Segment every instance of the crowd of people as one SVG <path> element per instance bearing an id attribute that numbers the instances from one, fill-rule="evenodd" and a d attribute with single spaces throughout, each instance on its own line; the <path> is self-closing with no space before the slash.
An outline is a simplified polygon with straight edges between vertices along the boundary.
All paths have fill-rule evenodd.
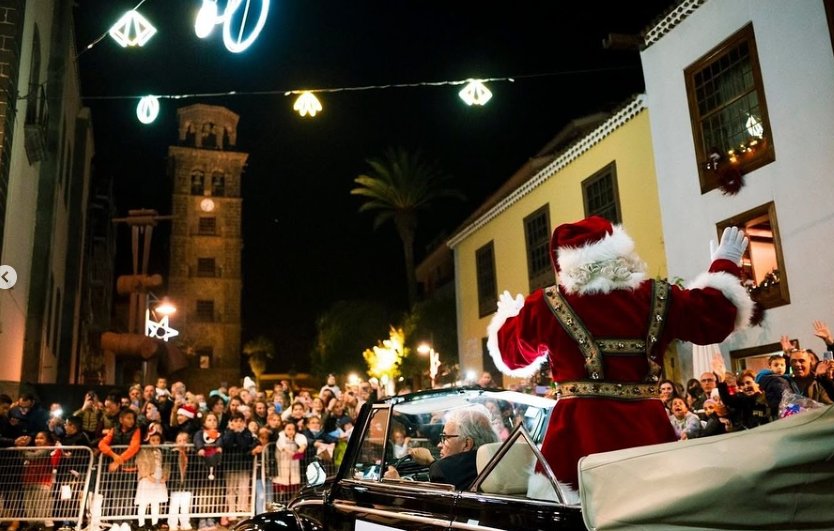
<path id="1" fill-rule="evenodd" d="M 699 379 L 690 379 L 685 386 L 668 379 L 660 381 L 659 396 L 664 404 L 677 437 L 682 440 L 753 428 L 809 407 L 834 403 L 834 363 L 831 359 L 834 348 L 834 339 L 828 326 L 823 321 L 813 321 L 814 334 L 824 342 L 825 353 L 822 360 L 812 349 L 800 348 L 785 336 L 779 341 L 784 352 L 769 356 L 767 368 L 756 371 L 748 369 L 738 374 L 726 371 L 723 362 L 716 358 L 713 362 L 713 370 L 702 373 Z"/>
<path id="2" fill-rule="evenodd" d="M 275 384 L 271 392 L 258 391 L 251 380 L 248 386 L 221 386 L 205 394 L 189 390 L 183 382 L 168 383 L 167 378 L 159 378 L 155 385 L 132 385 L 126 393 L 115 391 L 101 398 L 93 390 L 85 392 L 77 410 L 64 409 L 62 404 L 41 405 L 33 394 L 24 392 L 16 399 L 0 394 L 0 448 L 33 449 L 22 455 L 27 467 L 0 465 L 5 470 L 18 470 L 24 479 L 23 497 L 15 492 L 17 477 L 0 480 L 0 508 L 8 515 L 14 513 L 23 520 L 49 513 L 44 506 L 57 487 L 53 472 L 62 456 L 61 447 L 83 445 L 104 456 L 107 474 L 102 476 L 112 490 L 134 489 L 129 493 L 115 492 L 107 508 L 129 501 L 139 529 L 191 530 L 193 526 L 205 531 L 218 527 L 228 527 L 235 519 L 224 516 L 217 521 L 205 517 L 193 522 L 190 513 L 246 514 L 251 511 L 251 485 L 254 460 L 270 447 L 271 485 L 258 485 L 276 493 L 276 497 L 287 498 L 301 487 L 305 464 L 316 460 L 329 469 L 339 465 L 362 403 L 376 399 L 380 390 L 375 380 L 340 387 L 332 374 L 319 390 L 292 389 L 286 380 Z M 53 527 L 53 520 L 38 521 L 35 527 Z M 8 524 L 7 531 L 22 529 L 18 520 Z M 160 505 L 167 503 L 168 514 L 160 515 Z M 48 451 L 35 454 L 38 446 L 50 447 Z M 29 503 L 35 495 L 42 497 L 39 503 Z M 200 490 L 203 501 L 193 499 Z M 25 486 L 27 480 L 35 486 L 31 489 Z M 37 468 L 35 456 L 43 461 Z"/>
<path id="3" fill-rule="evenodd" d="M 331 373 L 320 390 L 292 389 L 286 380 L 275 384 L 271 392 L 258 391 L 254 385 L 218 387 L 205 394 L 187 388 L 185 383 L 159 378 L 155 385 L 132 385 L 125 394 L 115 391 L 101 398 L 95 391 L 86 391 L 76 409 L 70 411 L 57 402 L 44 407 L 32 393 L 23 392 L 16 400 L 0 393 L 0 448 L 19 448 L 26 465 L 15 475 L 0 480 L 0 500 L 7 517 L 15 499 L 22 508 L 16 516 L 32 525 L 32 515 L 43 515 L 43 505 L 56 491 L 54 471 L 62 458 L 62 446 L 86 446 L 106 457 L 103 462 L 112 484 L 133 490 L 119 495 L 130 501 L 131 527 L 189 531 L 193 526 L 203 531 L 231 525 L 233 517 L 191 519 L 193 513 L 232 515 L 247 514 L 256 493 L 250 492 L 254 460 L 270 448 L 271 485 L 257 485 L 287 499 L 302 486 L 306 464 L 316 461 L 333 470 L 341 460 L 362 403 L 377 399 L 382 391 L 373 379 L 341 388 Z M 825 342 L 826 355 L 821 360 L 812 349 L 799 348 L 784 336 L 781 342 L 784 353 L 770 356 L 767 369 L 731 374 L 720 362 L 684 386 L 668 379 L 659 382 L 659 395 L 677 437 L 682 440 L 753 428 L 812 404 L 834 404 L 834 362 L 830 361 L 834 338 L 825 323 L 814 321 L 814 333 Z M 465 445 L 478 439 L 445 432 L 444 447 L 461 444 L 460 453 L 468 455 Z M 196 502 L 195 474 L 207 480 L 202 502 Z M 485 387 L 495 387 L 490 374 L 485 372 L 478 383 Z M 22 525 L 16 520 L 7 525 L 7 531 L 18 531 Z M 35 527 L 53 527 L 54 521 L 42 520 Z M 168 513 L 159 514 L 164 503 Z"/>

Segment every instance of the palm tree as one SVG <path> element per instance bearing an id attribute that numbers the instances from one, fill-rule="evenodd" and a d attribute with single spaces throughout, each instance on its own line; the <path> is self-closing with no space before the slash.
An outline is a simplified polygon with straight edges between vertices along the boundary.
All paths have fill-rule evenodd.
<path id="1" fill-rule="evenodd" d="M 376 211 L 374 230 L 389 220 L 393 220 L 398 234 L 402 241 L 405 263 L 409 305 L 414 305 L 417 297 L 417 285 L 414 260 L 414 243 L 419 211 L 428 208 L 434 200 L 444 197 L 465 198 L 460 192 L 443 186 L 448 179 L 448 175 L 437 167 L 435 163 L 427 160 L 420 151 L 410 152 L 401 147 L 387 149 L 383 157 L 366 159 L 371 171 L 353 179 L 360 186 L 351 190 L 350 194 L 364 196 L 368 199 L 359 208 L 359 212 Z"/>
<path id="2" fill-rule="evenodd" d="M 248 362 L 251 369 L 255 376 L 256 382 L 259 389 L 261 375 L 265 372 L 269 359 L 274 358 L 275 352 L 274 342 L 264 336 L 259 336 L 246 342 L 243 347 L 243 354 L 248 358 Z"/>

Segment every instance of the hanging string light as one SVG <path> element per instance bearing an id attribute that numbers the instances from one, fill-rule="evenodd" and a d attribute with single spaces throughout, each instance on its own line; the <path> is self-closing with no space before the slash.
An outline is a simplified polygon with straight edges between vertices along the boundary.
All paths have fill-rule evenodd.
<path id="1" fill-rule="evenodd" d="M 474 105 L 483 106 L 492 98 L 492 94 L 480 80 L 468 80 L 468 84 L 459 92 L 459 96 L 466 104 L 470 106 Z"/>
<path id="2" fill-rule="evenodd" d="M 229 91 L 202 93 L 171 94 L 150 96 L 156 100 L 165 98 L 172 99 L 207 98 L 238 96 L 271 95 L 298 96 L 293 105 L 293 109 L 304 117 L 308 116 L 313 117 L 324 108 L 314 93 L 334 93 L 403 88 L 456 86 L 465 85 L 464 89 L 459 92 L 459 96 L 469 105 L 483 105 L 492 98 L 492 94 L 483 83 L 491 82 L 514 82 L 519 79 L 529 79 L 617 71 L 627 69 L 620 67 L 573 71 L 562 71 L 520 75 L 520 76 L 459 80 L 427 81 L 408 83 L 320 88 L 305 90 L 294 89 L 246 91 Z M 159 102 L 147 101 L 137 107 L 137 116 L 145 123 L 151 123 L 157 116 L 151 112 L 158 112 Z M 81 96 L 85 100 L 141 99 L 141 96 L 113 95 L 111 96 Z"/>
<path id="3" fill-rule="evenodd" d="M 109 34 L 120 46 L 124 47 L 143 46 L 157 31 L 150 22 L 135 10 L 131 10 L 124 14 L 110 29 Z"/>
<path id="4" fill-rule="evenodd" d="M 299 115 L 303 117 L 309 114 L 310 117 L 314 117 L 317 113 L 322 111 L 322 106 L 320 102 L 312 92 L 303 91 L 296 100 L 292 108 L 299 113 Z"/>

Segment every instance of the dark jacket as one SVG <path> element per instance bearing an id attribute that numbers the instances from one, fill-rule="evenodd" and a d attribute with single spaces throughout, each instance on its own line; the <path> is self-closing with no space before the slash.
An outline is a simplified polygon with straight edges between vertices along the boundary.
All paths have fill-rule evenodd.
<path id="1" fill-rule="evenodd" d="M 771 418 L 771 411 L 764 393 L 749 396 L 740 392 L 730 395 L 726 382 L 719 382 L 718 385 L 719 394 L 723 403 L 733 410 L 731 417 L 735 428 L 740 429 L 750 429 L 769 422 Z"/>
<path id="2" fill-rule="evenodd" d="M 476 459 L 477 450 L 467 451 L 442 458 L 433 462 L 430 466 L 429 471 L 430 480 L 433 482 L 453 484 L 457 489 L 462 490 L 470 486 L 477 476 Z"/>
<path id="3" fill-rule="evenodd" d="M 221 435 L 221 446 L 223 449 L 223 470 L 251 470 L 254 459 L 251 453 L 252 449 L 257 445 L 257 441 L 248 429 L 238 432 L 228 429 Z"/>

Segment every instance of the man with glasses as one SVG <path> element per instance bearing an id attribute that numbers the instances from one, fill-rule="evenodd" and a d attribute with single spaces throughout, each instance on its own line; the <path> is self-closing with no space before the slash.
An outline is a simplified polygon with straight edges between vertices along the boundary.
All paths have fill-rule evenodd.
<path id="1" fill-rule="evenodd" d="M 712 394 L 717 385 L 716 376 L 711 372 L 703 372 L 700 377 L 700 382 L 704 392 L 705 399 L 713 398 Z"/>
<path id="2" fill-rule="evenodd" d="M 425 448 L 413 448 L 408 451 L 419 465 L 429 465 L 429 479 L 433 482 L 452 484 L 459 490 L 466 489 L 477 476 L 476 459 L 477 449 L 483 444 L 499 441 L 493 429 L 488 411 L 482 406 L 474 406 L 466 409 L 455 410 L 451 412 L 443 428 L 438 445 L 440 452 L 440 459 L 435 460 L 430 451 Z M 399 474 L 393 466 L 390 466 L 384 477 L 391 479 L 399 478 Z"/>

